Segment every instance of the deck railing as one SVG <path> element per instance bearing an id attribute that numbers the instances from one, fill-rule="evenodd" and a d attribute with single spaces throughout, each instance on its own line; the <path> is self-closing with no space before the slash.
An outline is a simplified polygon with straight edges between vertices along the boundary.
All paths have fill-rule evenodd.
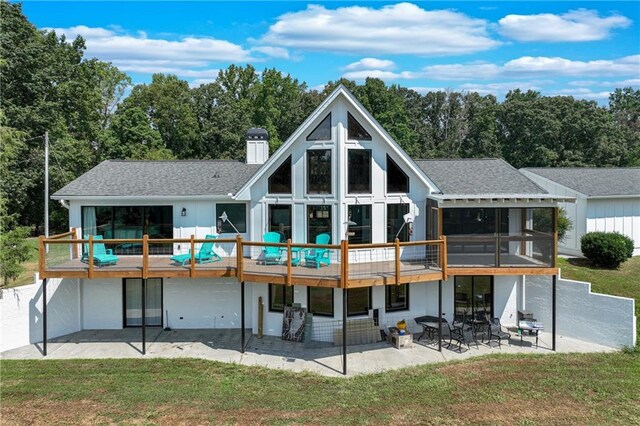
<path id="1" fill-rule="evenodd" d="M 269 243 L 243 240 L 240 236 L 230 239 L 214 239 L 216 259 L 210 262 L 198 262 L 196 255 L 203 243 L 211 243 L 212 239 L 190 238 L 151 239 L 146 235 L 138 239 L 95 239 L 93 235 L 85 239 L 78 239 L 76 229 L 66 233 L 39 239 L 40 277 L 100 278 L 115 277 L 138 277 L 142 278 L 175 276 L 192 278 L 207 277 L 236 277 L 238 281 L 266 282 L 290 285 L 302 285 L 344 288 L 386 284 L 398 284 L 415 281 L 422 276 L 431 279 L 446 279 L 445 250 L 445 239 L 429 241 L 350 245 L 347 240 L 337 244 L 322 245 L 294 243 L 290 240 L 282 243 Z M 107 250 L 119 257 L 115 263 L 101 264 L 96 255 L 97 250 Z M 171 254 L 191 254 L 183 264 L 171 261 Z"/>
<path id="2" fill-rule="evenodd" d="M 247 241 L 240 237 L 213 240 L 216 257 L 204 262 L 195 257 L 203 243 L 212 243 L 211 239 L 195 238 L 150 238 L 146 235 L 137 239 L 96 239 L 92 236 L 79 240 L 76 229 L 66 233 L 39 239 L 39 270 L 41 278 L 115 278 L 120 277 L 143 278 L 165 277 L 192 278 L 227 277 L 243 281 L 341 288 L 365 287 L 447 279 L 450 267 L 455 268 L 455 274 L 472 274 L 471 268 L 461 272 L 459 264 L 449 265 L 451 258 L 447 254 L 448 246 L 446 236 L 438 240 L 365 244 L 351 244 L 345 240 L 338 244 L 319 245 L 295 243 L 290 240 L 278 243 Z M 96 254 L 97 250 L 110 249 L 118 258 L 116 262 L 102 264 Z M 187 256 L 182 263 L 171 261 L 171 254 L 182 254 Z M 513 274 L 514 268 L 503 268 Z M 538 273 L 550 273 L 541 269 Z M 518 244 L 531 243 L 527 240 Z M 476 271 L 482 273 L 482 267 Z"/>

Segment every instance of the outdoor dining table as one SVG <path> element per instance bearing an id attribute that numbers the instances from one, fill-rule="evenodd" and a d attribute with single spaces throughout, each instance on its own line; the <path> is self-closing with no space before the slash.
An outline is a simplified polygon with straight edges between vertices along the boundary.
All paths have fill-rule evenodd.
<path id="1" fill-rule="evenodd" d="M 544 326 L 541 322 L 527 321 L 521 320 L 523 321 L 519 321 L 517 329 L 518 335 L 520 336 L 521 346 L 523 342 L 523 334 L 525 331 L 529 331 L 529 333 L 535 332 L 536 340 L 536 348 L 538 348 L 538 340 L 540 331 L 544 330 Z"/>
<path id="2" fill-rule="evenodd" d="M 443 318 L 439 320 L 438 317 L 432 316 L 425 316 L 421 317 L 418 317 L 414 319 L 418 325 L 422 326 L 423 330 L 421 334 L 418 338 L 418 341 L 424 337 L 429 337 L 429 339 L 433 340 L 435 335 L 439 332 L 439 326 L 440 324 L 444 325 L 447 324 L 447 320 Z"/>

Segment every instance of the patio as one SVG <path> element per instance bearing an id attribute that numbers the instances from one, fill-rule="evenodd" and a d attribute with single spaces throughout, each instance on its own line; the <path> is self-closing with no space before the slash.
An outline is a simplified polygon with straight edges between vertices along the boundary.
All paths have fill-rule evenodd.
<path id="1" fill-rule="evenodd" d="M 325 345 L 310 348 L 303 343 L 283 341 L 278 337 L 265 336 L 261 339 L 246 330 L 246 340 L 245 353 L 240 353 L 241 339 L 240 329 L 163 330 L 158 328 L 147 328 L 147 355 L 141 355 L 141 329 L 103 330 L 85 330 L 49 340 L 48 359 L 121 358 L 195 358 L 294 371 L 308 371 L 327 376 L 342 376 L 342 359 L 341 346 Z M 398 350 L 385 341 L 378 343 L 348 346 L 348 375 L 369 374 L 416 365 L 451 361 L 492 354 L 517 354 L 522 353 L 551 354 L 551 334 L 543 332 L 540 336 L 539 346 L 536 350 L 534 336 L 525 336 L 521 347 L 519 337 L 512 337 L 510 346 L 504 344 L 499 348 L 480 343 L 478 350 L 474 346 L 459 353 L 456 348 L 448 349 L 444 343 L 442 352 L 438 352 L 436 343 L 424 340 L 417 342 L 419 333 L 414 334 L 413 348 Z M 558 335 L 557 352 L 612 352 L 616 349 Z M 1 353 L 1 359 L 43 359 L 40 344 L 32 344 Z"/>

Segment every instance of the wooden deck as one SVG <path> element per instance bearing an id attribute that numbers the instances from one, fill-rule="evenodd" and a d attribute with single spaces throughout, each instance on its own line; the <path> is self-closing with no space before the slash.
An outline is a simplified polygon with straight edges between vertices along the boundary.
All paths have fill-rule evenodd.
<path id="1" fill-rule="evenodd" d="M 339 245 L 319 245 L 307 244 L 250 242 L 240 239 L 215 240 L 217 245 L 225 244 L 225 252 L 230 255 L 219 261 L 204 264 L 180 265 L 171 261 L 169 255 L 151 255 L 148 247 L 160 244 L 185 244 L 194 254 L 199 244 L 211 241 L 204 239 L 162 239 L 150 240 L 146 235 L 140 240 L 102 240 L 96 243 L 91 237 L 87 240 L 75 239 L 75 229 L 70 232 L 49 238 L 39 237 L 39 270 L 41 278 L 230 278 L 240 281 L 340 288 L 351 288 L 390 285 L 440 280 L 446 280 L 449 275 L 520 275 L 527 274 L 550 275 L 559 273 L 555 265 L 546 265 L 530 257 L 506 254 L 501 256 L 501 267 L 495 267 L 495 259 L 493 254 L 447 254 L 446 236 L 438 240 L 350 245 L 346 240 Z M 94 262 L 88 264 L 81 261 L 79 257 L 82 246 L 89 247 L 88 258 L 93 259 L 93 244 L 114 244 L 119 243 L 139 243 L 142 248 L 143 255 L 121 255 L 115 265 L 101 266 Z M 325 249 L 330 251 L 331 262 L 316 269 L 315 264 L 305 265 L 306 257 L 301 257 L 300 252 L 304 249 Z M 265 246 L 279 247 L 283 257 L 278 264 L 265 264 L 261 257 Z M 70 246 L 70 260 L 47 256 L 45 244 Z M 234 253 L 244 253 L 243 257 L 235 257 Z"/>

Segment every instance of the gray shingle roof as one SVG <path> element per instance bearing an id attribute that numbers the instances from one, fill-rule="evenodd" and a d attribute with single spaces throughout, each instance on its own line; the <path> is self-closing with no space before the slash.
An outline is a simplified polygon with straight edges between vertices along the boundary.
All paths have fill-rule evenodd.
<path id="1" fill-rule="evenodd" d="M 157 161 L 107 160 L 98 165 L 53 194 L 54 199 L 69 196 L 176 196 L 227 195 L 240 189 L 262 165 L 249 165 L 243 162 L 219 160 L 181 160 Z"/>
<path id="2" fill-rule="evenodd" d="M 632 195 L 640 195 L 640 168 L 637 167 L 633 168 L 528 168 L 522 169 L 546 178 L 584 194 L 593 196 Z"/>
<path id="3" fill-rule="evenodd" d="M 454 194 L 475 195 L 546 194 L 548 193 L 502 159 L 431 159 L 429 160 L 415 160 L 418 165 L 445 195 Z"/>

